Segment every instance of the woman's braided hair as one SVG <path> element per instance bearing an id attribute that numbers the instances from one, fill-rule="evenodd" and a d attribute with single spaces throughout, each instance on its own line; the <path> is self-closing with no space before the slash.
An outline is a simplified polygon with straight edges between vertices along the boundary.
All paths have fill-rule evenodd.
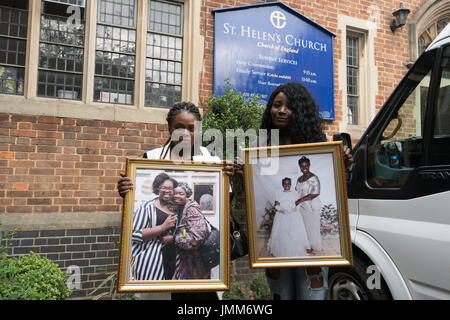
<path id="1" fill-rule="evenodd" d="M 189 113 L 195 116 L 198 121 L 201 121 L 202 119 L 200 112 L 197 106 L 194 104 L 190 102 L 178 102 L 171 107 L 167 115 L 166 120 L 169 128 L 169 132 L 171 135 L 171 128 L 172 122 L 176 115 L 177 115 L 183 112 Z M 160 158 L 165 158 L 166 155 L 169 149 L 168 147 L 164 155 L 162 154 L 166 146 L 170 144 L 171 140 L 171 136 L 170 135 L 168 139 L 165 143 L 162 148 Z"/>

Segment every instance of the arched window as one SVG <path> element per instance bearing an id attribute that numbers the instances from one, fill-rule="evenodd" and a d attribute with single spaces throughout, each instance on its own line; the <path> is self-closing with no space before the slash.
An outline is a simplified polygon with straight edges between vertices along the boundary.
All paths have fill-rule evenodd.
<path id="1" fill-rule="evenodd" d="M 434 0 L 427 0 L 420 7 L 415 10 L 414 14 L 410 17 L 408 22 L 409 30 L 409 43 L 410 61 L 408 65 L 409 68 L 412 64 L 426 49 L 443 28 L 450 22 L 450 1 Z"/>
<path id="2" fill-rule="evenodd" d="M 419 55 L 425 51 L 425 50 L 434 39 L 444 28 L 450 21 L 450 13 L 449 11 L 449 16 L 444 17 L 438 20 L 433 21 L 419 36 L 418 39 L 418 55 Z"/>

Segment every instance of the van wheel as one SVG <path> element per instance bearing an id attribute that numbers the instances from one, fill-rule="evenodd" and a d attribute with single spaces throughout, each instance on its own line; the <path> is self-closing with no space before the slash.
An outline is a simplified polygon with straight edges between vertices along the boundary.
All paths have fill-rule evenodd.
<path id="1" fill-rule="evenodd" d="M 390 300 L 390 294 L 385 285 L 384 280 L 381 279 L 381 288 L 377 289 L 369 289 L 366 284 L 368 278 L 372 275 L 367 273 L 367 268 L 369 265 L 355 255 L 354 258 L 354 266 L 350 267 L 338 267 L 330 268 L 329 273 L 328 288 L 329 286 L 328 295 L 328 300 Z"/>

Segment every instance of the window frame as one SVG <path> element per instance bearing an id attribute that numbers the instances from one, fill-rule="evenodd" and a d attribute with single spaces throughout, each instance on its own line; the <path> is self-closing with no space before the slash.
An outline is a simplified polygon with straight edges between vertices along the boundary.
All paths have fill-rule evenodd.
<path id="1" fill-rule="evenodd" d="M 6 81 L 10 82 L 12 81 L 14 82 L 15 92 L 0 92 L 2 94 L 24 96 L 24 91 L 25 89 L 24 84 L 27 79 L 27 53 L 28 41 L 29 23 L 30 10 L 29 3 L 27 3 L 27 9 L 14 8 L 0 5 L 0 7 L 10 10 L 10 11 L 15 10 L 19 13 L 17 27 L 17 36 L 10 35 L 11 26 L 12 22 L 8 20 L 8 34 L 1 34 L 0 38 L 5 39 L 7 47 L 5 53 L 5 63 L 0 63 L 0 67 L 5 68 L 10 68 L 15 69 L 16 79 L 6 80 L 0 79 L 1 82 Z M 25 37 L 21 36 L 20 32 L 21 24 L 21 20 L 20 16 L 26 12 L 27 21 L 26 30 L 27 35 Z M 9 46 L 14 40 L 16 43 L 16 51 L 9 51 Z M 15 55 L 15 63 L 9 63 L 9 56 L 11 52 Z M 20 62 L 19 59 L 20 53 L 24 53 L 23 65 L 17 64 Z M 25 52 L 19 51 L 21 44 L 25 46 Z M 20 76 L 22 78 L 20 81 Z M 8 18 L 11 19 L 11 16 Z"/>
<path id="2" fill-rule="evenodd" d="M 137 28 L 139 11 L 138 0 L 134 0 L 134 15 L 131 27 L 129 22 L 128 25 L 112 23 L 101 21 L 101 14 L 100 7 L 102 4 L 102 0 L 99 0 L 97 2 L 97 17 L 95 27 L 96 32 L 95 47 L 95 68 L 93 76 L 94 78 L 94 89 L 93 101 L 99 103 L 110 103 L 128 105 L 135 105 L 136 87 L 137 45 L 137 38 L 138 32 Z M 123 31 L 128 32 L 128 42 L 130 43 L 133 41 L 129 41 L 130 34 L 134 31 L 134 54 L 123 50 L 117 51 L 112 47 L 115 40 L 112 34 L 111 36 L 111 50 L 106 50 L 105 43 L 109 38 L 103 38 L 103 49 L 98 49 L 98 45 L 99 39 L 98 35 L 100 26 L 105 29 L 105 30 L 111 28 L 113 35 L 117 29 L 119 33 L 119 43 L 122 43 L 122 35 Z M 134 66 L 132 70 L 132 77 L 122 76 L 120 75 L 122 63 L 119 65 L 113 63 L 113 56 L 118 56 L 120 61 L 124 58 L 129 61 L 132 56 L 134 59 Z M 111 56 L 109 68 L 111 68 L 110 73 L 111 74 L 97 73 L 97 54 L 101 52 L 105 57 L 105 54 Z M 103 99 L 100 92 L 99 100 L 96 99 L 96 82 L 102 80 L 101 82 L 109 81 L 110 88 L 103 92 L 108 93 L 108 101 L 102 101 Z M 111 102 L 111 94 L 115 94 L 119 100 L 122 94 L 124 94 L 124 102 L 117 101 Z M 115 82 L 117 82 L 117 90 L 115 90 L 110 86 Z M 113 70 L 116 66 L 118 75 L 113 75 Z M 128 94 L 131 93 L 131 102 L 128 104 Z M 121 84 L 125 85 L 125 89 L 121 88 Z M 102 64 L 102 70 L 104 70 L 105 64 Z M 107 2 L 112 0 L 103 0 Z M 129 90 L 130 85 L 133 87 Z M 125 74 L 128 75 L 128 70 Z M 114 13 L 112 16 L 115 17 Z"/>
<path id="3" fill-rule="evenodd" d="M 42 35 L 44 30 L 42 24 L 45 17 L 52 17 L 57 19 L 58 27 L 65 16 L 61 16 L 52 14 L 44 13 L 44 2 L 55 3 L 66 6 L 68 8 L 73 5 L 64 3 L 60 1 L 53 1 L 43 0 L 41 8 L 41 16 L 39 32 L 39 54 L 37 66 L 38 72 L 37 87 L 36 96 L 53 99 L 82 100 L 84 92 L 83 83 L 83 77 L 85 73 L 85 69 L 86 41 L 86 7 L 80 6 L 84 11 L 84 17 L 80 17 L 83 28 L 83 34 L 80 40 L 81 40 L 83 45 L 51 41 L 44 39 Z M 66 67 L 64 70 L 59 69 L 58 64 L 58 57 L 55 57 L 55 68 L 47 67 L 47 68 L 40 66 L 41 62 L 41 58 L 45 58 L 41 54 L 41 46 L 45 46 L 57 48 L 64 48 L 68 50 L 72 49 L 74 54 L 77 50 L 81 55 L 81 59 L 78 61 L 74 59 L 73 62 L 74 63 L 73 70 L 67 70 L 67 63 L 65 63 Z M 47 95 L 47 86 L 50 84 L 46 81 L 51 77 L 55 79 L 52 85 L 54 86 L 55 96 Z M 62 98 L 57 89 L 59 83 L 60 87 L 64 87 Z M 45 95 L 40 94 L 40 85 L 44 85 Z M 81 63 L 81 70 L 76 70 L 76 62 Z M 75 82 L 80 81 L 79 92 L 75 90 L 77 87 Z M 65 82 L 72 75 L 72 84 Z M 45 81 L 41 83 L 41 75 L 45 75 Z M 65 96 L 68 91 L 72 91 L 72 96 Z M 63 79 L 64 84 L 60 84 L 59 80 Z M 74 96 L 74 92 L 78 92 L 75 98 Z M 72 90 L 65 90 L 71 87 Z M 54 31 L 50 27 L 49 31 Z M 53 57 L 49 56 L 48 60 Z M 85 1 L 83 5 L 87 5 Z"/>
<path id="4" fill-rule="evenodd" d="M 124 105 L 112 103 L 95 102 L 93 98 L 93 89 L 95 69 L 95 49 L 98 0 L 86 0 L 86 14 L 83 80 L 82 86 L 83 92 L 81 101 L 77 100 L 59 99 L 37 96 L 38 71 L 40 28 L 32 28 L 28 27 L 24 89 L 24 96 L 0 94 L 0 112 L 19 114 L 29 114 L 76 118 L 131 122 L 166 123 L 167 108 L 145 106 L 145 66 L 146 26 L 141 21 L 147 21 L 148 0 L 138 0 L 138 11 L 144 13 L 137 16 L 136 63 L 134 101 L 133 105 Z M 184 34 L 182 68 L 182 100 L 189 101 L 198 104 L 201 91 L 200 81 L 203 68 L 204 51 L 206 46 L 202 35 L 197 31 L 201 29 L 201 2 L 194 0 L 173 0 L 184 4 L 183 26 Z M 42 0 L 28 0 L 28 26 L 40 25 L 42 5 Z"/>
<path id="5" fill-rule="evenodd" d="M 147 0 L 149 5 L 148 10 L 146 37 L 147 40 L 150 36 L 169 37 L 175 38 L 176 42 L 179 38 L 181 42 L 181 60 L 176 60 L 176 51 L 174 59 L 167 57 L 165 58 L 161 56 L 157 57 L 153 54 L 153 56 L 148 52 L 149 44 L 150 43 L 146 42 L 146 50 L 145 59 L 146 63 L 145 84 L 145 95 L 144 106 L 147 107 L 170 108 L 173 102 L 180 102 L 178 101 L 174 101 L 167 106 L 163 106 L 151 103 L 147 98 L 149 94 L 148 91 L 150 86 L 157 85 L 161 88 L 161 85 L 168 87 L 179 87 L 180 98 L 182 97 L 183 85 L 183 56 L 185 39 L 184 41 L 184 3 L 180 1 L 149 0 L 148 0 Z M 151 30 L 150 25 L 151 8 L 149 4 L 153 1 L 157 1 L 161 3 L 180 3 L 181 10 L 180 19 L 181 32 L 178 34 L 168 33 L 161 31 Z M 171 83 L 168 78 L 169 71 L 169 66 L 167 66 L 167 77 L 166 81 L 161 81 L 161 75 L 157 81 L 147 79 L 148 65 L 149 59 L 152 64 L 152 72 L 155 72 L 153 62 L 158 61 L 160 65 L 163 61 L 168 65 L 173 62 L 174 66 L 174 78 Z M 180 70 L 179 74 L 180 78 L 180 83 L 176 83 L 177 70 L 177 65 L 180 65 Z M 160 68 L 159 72 L 161 72 Z"/>
<path id="6" fill-rule="evenodd" d="M 360 94 L 361 90 L 360 85 L 360 74 L 361 68 L 360 64 L 362 51 L 361 53 L 362 46 L 361 41 L 364 37 L 364 35 L 356 32 L 348 31 L 346 37 L 346 75 L 346 80 L 347 86 L 346 88 L 347 102 L 346 106 L 347 110 L 347 124 L 352 125 L 360 125 Z M 349 48 L 348 44 L 350 39 L 356 40 L 356 55 L 351 57 L 349 55 Z M 356 115 L 353 114 L 355 110 L 352 110 L 352 115 L 350 115 L 350 98 L 354 98 L 351 100 L 356 100 L 356 110 Z M 349 83 L 350 78 L 349 71 L 350 70 L 357 72 L 353 79 L 356 83 L 353 84 Z M 356 64 L 349 64 L 349 58 L 352 58 L 356 60 Z M 353 85 L 355 92 L 350 93 L 349 86 L 351 86 Z M 350 122 L 350 118 L 352 119 Z"/>
<path id="7" fill-rule="evenodd" d="M 377 30 L 377 25 L 375 21 L 370 21 L 348 16 L 342 14 L 338 14 L 338 28 L 340 32 L 340 55 L 337 60 L 338 74 L 338 86 L 342 92 L 341 97 L 342 118 L 338 120 L 338 132 L 348 132 L 353 139 L 359 139 L 363 134 L 370 123 L 377 113 L 376 106 L 376 100 L 378 92 L 378 68 L 375 62 L 375 42 Z M 358 88 L 359 92 L 358 124 L 348 124 L 348 109 L 347 86 L 347 55 L 346 51 L 347 47 L 347 35 L 359 36 L 359 55 L 360 67 Z"/>

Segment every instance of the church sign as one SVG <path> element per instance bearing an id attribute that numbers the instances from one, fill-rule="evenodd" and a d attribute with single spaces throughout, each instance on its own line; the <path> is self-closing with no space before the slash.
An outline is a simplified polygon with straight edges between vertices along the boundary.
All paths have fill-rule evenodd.
<path id="1" fill-rule="evenodd" d="M 261 103 L 266 103 L 272 91 L 279 85 L 287 82 L 296 81 L 301 83 L 307 87 L 314 97 L 319 107 L 323 119 L 334 120 L 334 97 L 333 40 L 334 34 L 291 8 L 279 2 L 274 2 L 215 10 L 214 57 L 214 94 L 218 95 L 222 94 L 228 80 L 235 89 L 241 92 L 246 96 L 257 94 L 261 95 Z"/>

